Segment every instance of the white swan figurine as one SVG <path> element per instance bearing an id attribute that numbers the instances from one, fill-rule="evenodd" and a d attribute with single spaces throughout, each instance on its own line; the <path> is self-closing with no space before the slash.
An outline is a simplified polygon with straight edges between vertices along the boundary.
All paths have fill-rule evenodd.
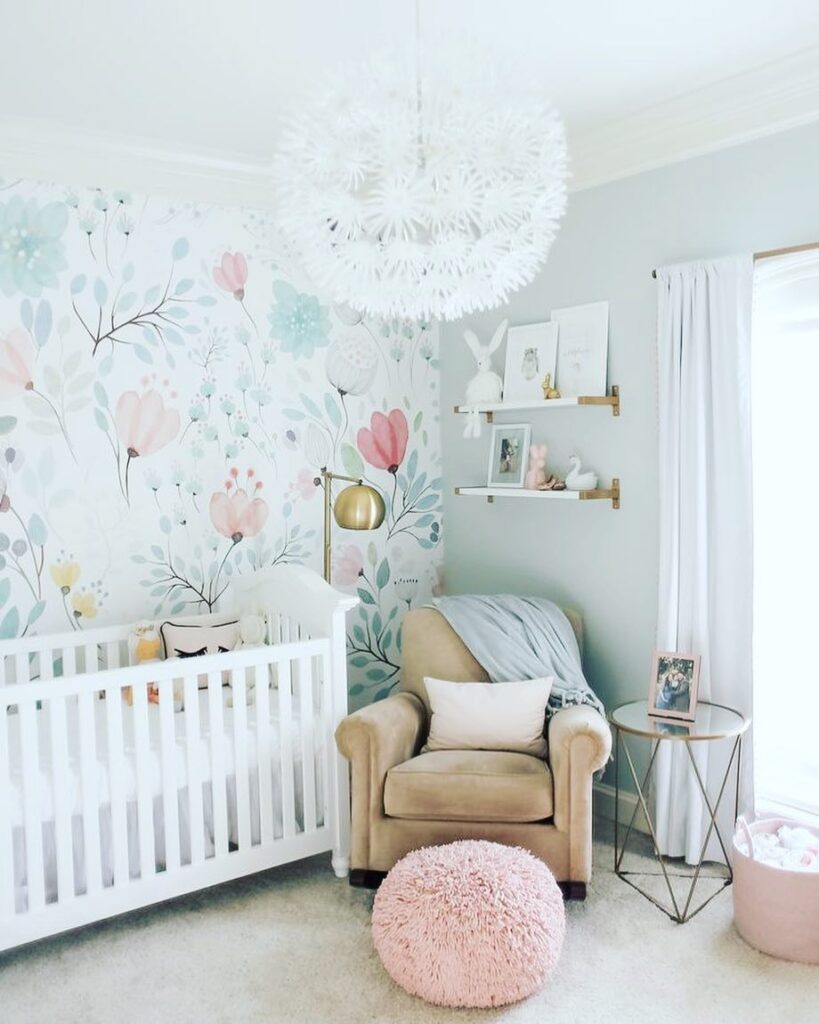
<path id="1" fill-rule="evenodd" d="M 577 491 L 586 490 L 595 490 L 598 480 L 597 474 L 589 470 L 585 471 L 581 471 L 581 463 L 580 458 L 576 455 L 572 455 L 569 460 L 571 468 L 565 479 L 566 489 Z"/>

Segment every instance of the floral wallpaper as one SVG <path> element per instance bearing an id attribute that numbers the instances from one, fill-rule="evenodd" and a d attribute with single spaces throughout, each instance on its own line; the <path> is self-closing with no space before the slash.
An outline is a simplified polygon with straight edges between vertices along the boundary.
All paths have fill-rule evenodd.
<path id="1" fill-rule="evenodd" d="M 269 214 L 149 199 L 119 191 L 83 190 L 0 180 L 0 638 L 215 609 L 234 575 L 286 560 L 321 567 L 322 504 L 320 467 L 363 478 L 382 492 L 388 509 L 384 526 L 371 533 L 334 532 L 333 583 L 362 599 L 349 621 L 350 691 L 353 706 L 384 697 L 398 681 L 401 615 L 436 590 L 442 554 L 437 332 L 427 324 L 364 321 L 353 310 L 331 306 L 313 292 L 277 238 Z"/>

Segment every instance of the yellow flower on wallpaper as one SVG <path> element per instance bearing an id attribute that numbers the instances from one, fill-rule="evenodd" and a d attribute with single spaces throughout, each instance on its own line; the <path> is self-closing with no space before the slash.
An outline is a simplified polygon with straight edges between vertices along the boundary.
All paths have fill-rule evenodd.
<path id="1" fill-rule="evenodd" d="M 61 590 L 65 595 L 76 584 L 80 577 L 81 571 L 80 566 L 76 561 L 70 561 L 58 562 L 50 566 L 50 574 L 54 582 Z"/>
<path id="2" fill-rule="evenodd" d="M 97 614 L 96 598 L 94 593 L 86 591 L 74 592 L 71 601 L 71 605 L 75 616 L 90 619 L 95 618 Z"/>

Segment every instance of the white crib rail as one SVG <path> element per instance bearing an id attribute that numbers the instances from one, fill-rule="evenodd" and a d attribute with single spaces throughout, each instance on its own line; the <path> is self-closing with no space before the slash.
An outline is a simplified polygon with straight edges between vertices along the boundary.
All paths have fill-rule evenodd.
<path id="1" fill-rule="evenodd" d="M 338 695 L 333 692 L 333 661 L 339 645 L 330 639 L 280 639 L 277 644 L 192 659 L 123 667 L 122 629 L 81 635 L 4 643 L 0 662 L 16 666 L 0 686 L 0 950 L 47 935 L 315 853 L 333 849 L 334 867 L 343 861 L 346 807 L 339 804 L 338 764 L 332 734 L 338 715 Z M 230 671 L 232 708 L 224 705 L 223 672 Z M 160 702 L 154 712 L 148 704 L 148 684 L 157 684 Z M 174 714 L 174 686 L 184 689 L 184 710 Z M 46 857 L 53 843 L 56 871 L 47 878 Z M 207 679 L 204 713 L 200 716 L 199 680 Z M 35 658 L 40 658 L 36 680 L 25 682 Z M 26 883 L 19 885 L 20 863 L 15 869 L 15 840 Z M 125 702 L 123 689 L 131 687 L 133 706 Z M 297 815 L 297 787 L 301 797 L 301 816 Z M 19 764 L 13 764 L 12 750 L 19 750 Z"/>

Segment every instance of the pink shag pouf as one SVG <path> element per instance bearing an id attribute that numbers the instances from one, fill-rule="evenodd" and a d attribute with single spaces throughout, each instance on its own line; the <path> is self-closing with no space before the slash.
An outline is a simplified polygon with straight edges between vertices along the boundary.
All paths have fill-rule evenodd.
<path id="1" fill-rule="evenodd" d="M 537 991 L 553 971 L 559 958 L 565 933 L 565 913 L 561 891 L 545 864 L 523 849 L 482 841 L 467 840 L 411 852 L 392 868 L 375 896 L 372 925 L 375 948 L 390 977 L 408 992 L 434 1004 L 452 1007 L 493 1007 L 515 1002 Z"/>

